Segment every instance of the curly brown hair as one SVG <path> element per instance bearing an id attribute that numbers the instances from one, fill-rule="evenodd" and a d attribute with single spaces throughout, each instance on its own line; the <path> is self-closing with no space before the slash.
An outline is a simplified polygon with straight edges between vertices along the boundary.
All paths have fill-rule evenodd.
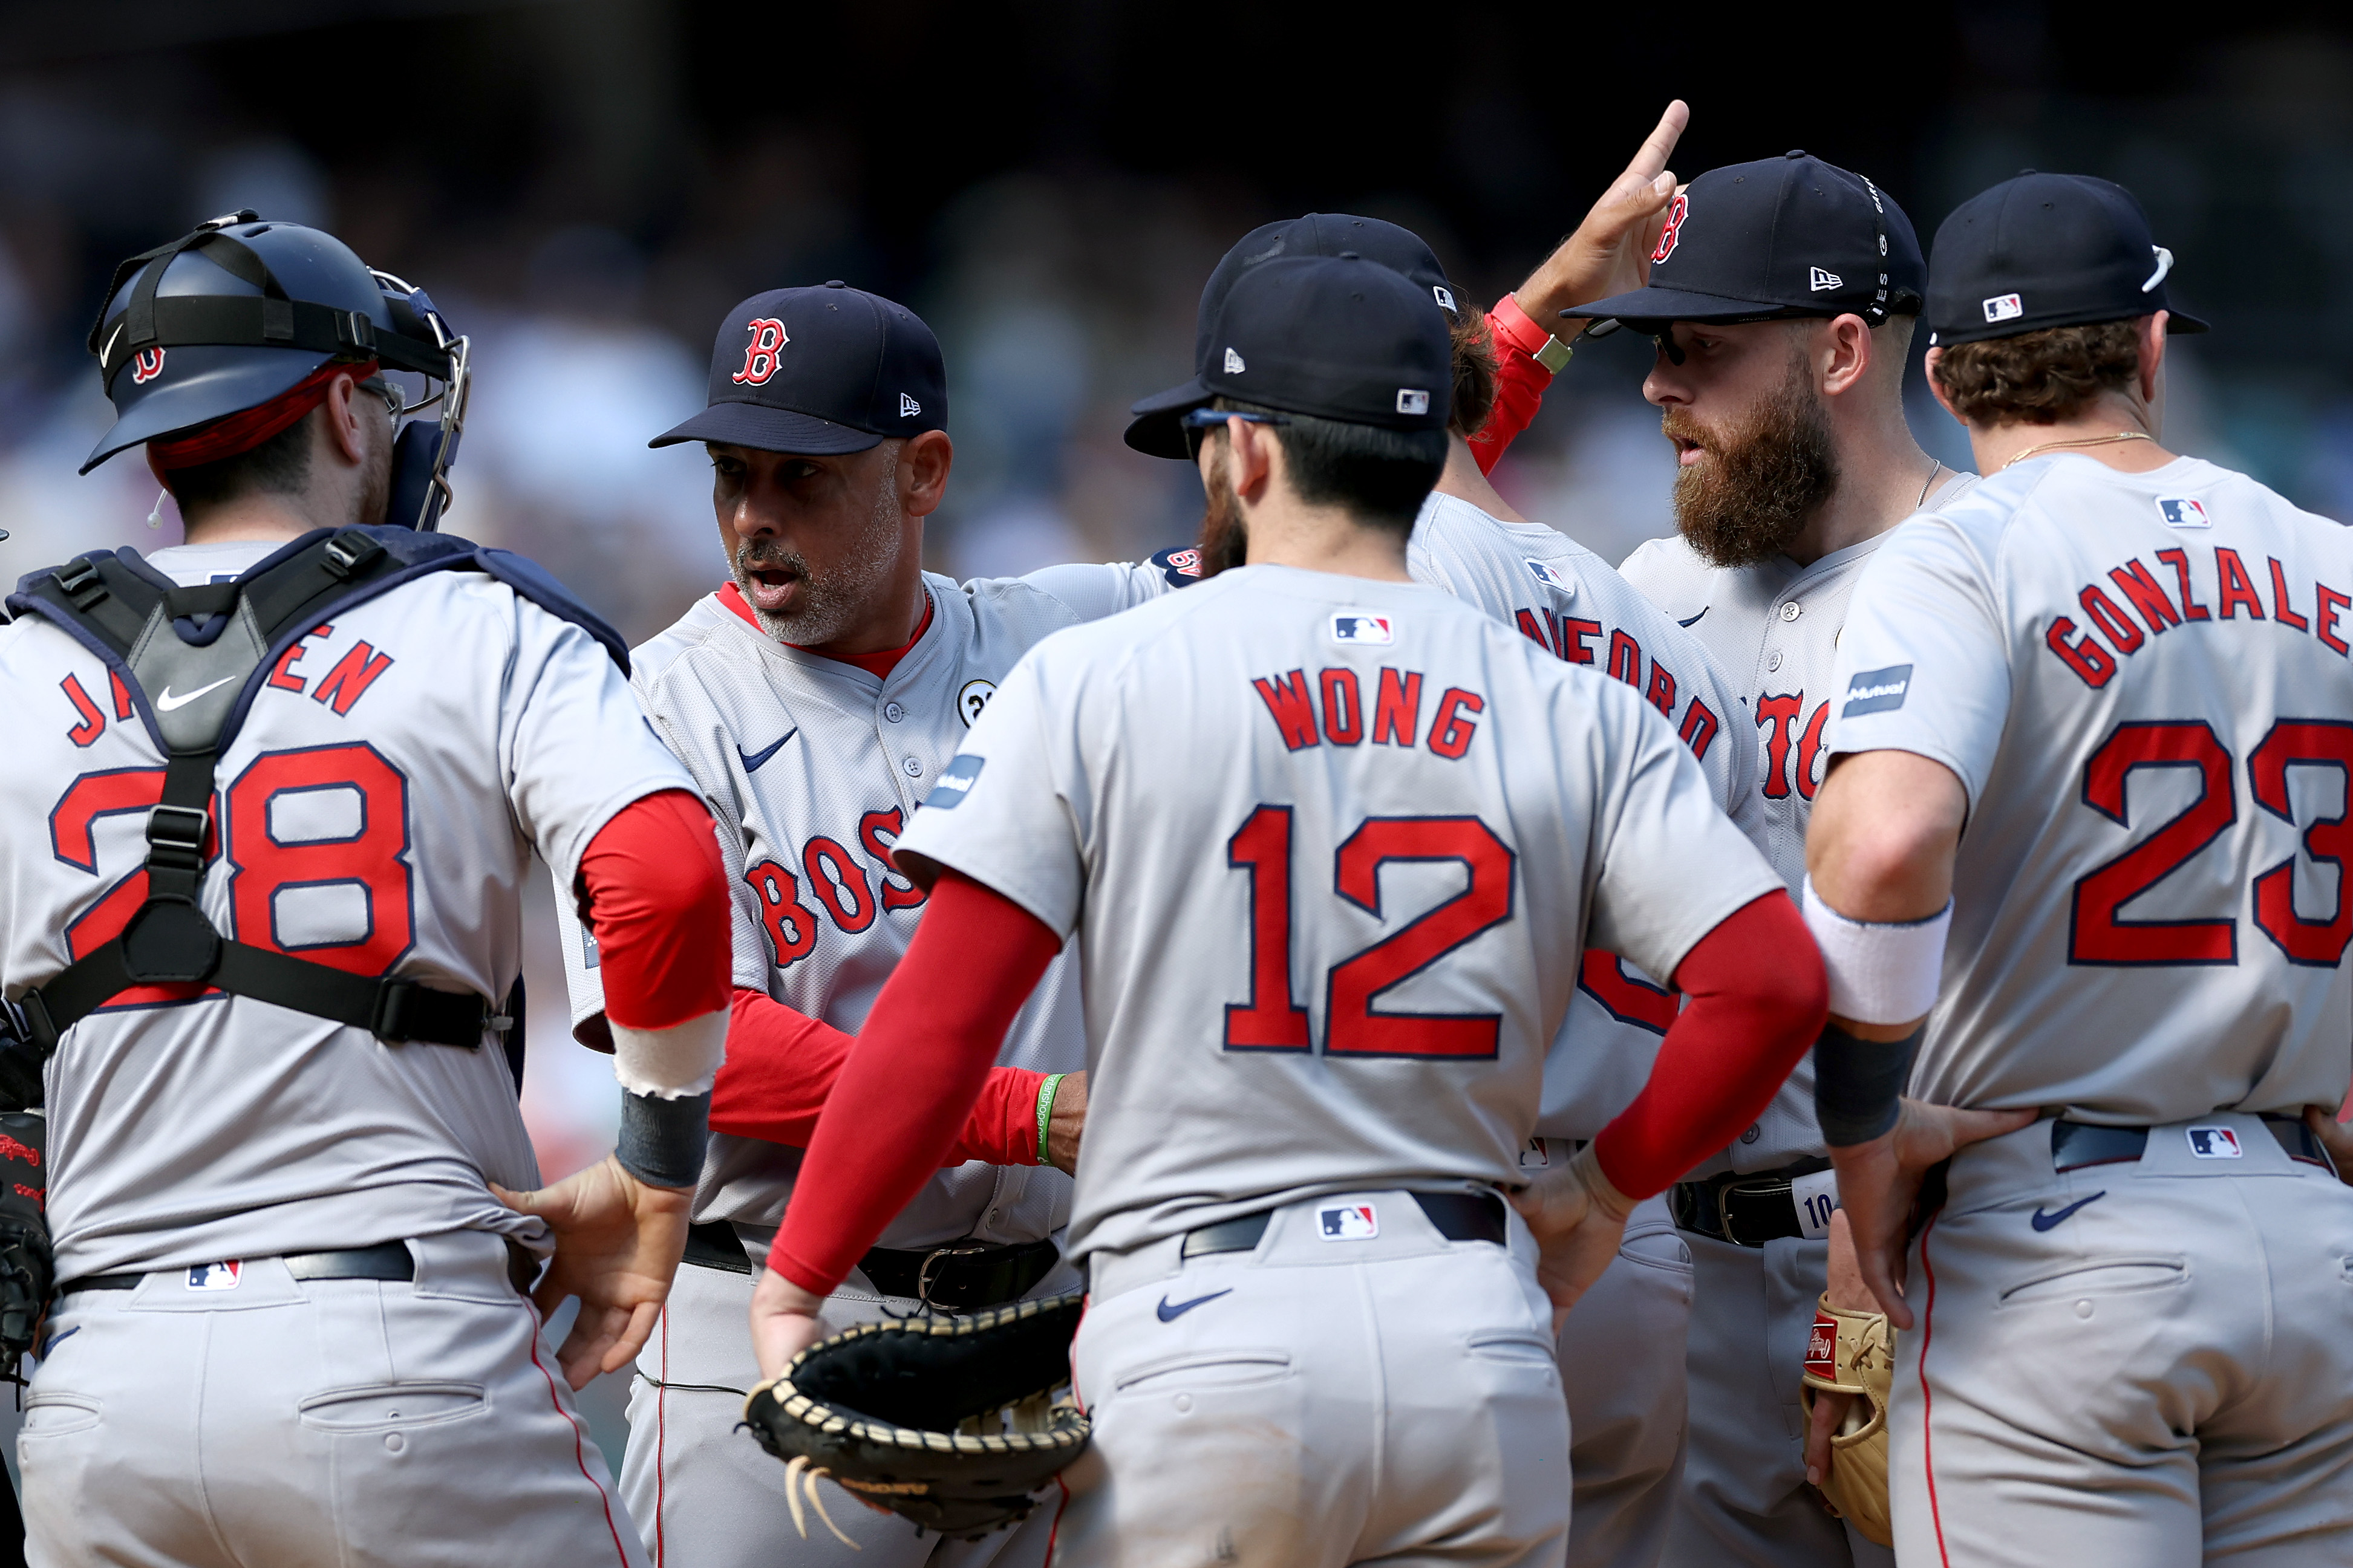
<path id="1" fill-rule="evenodd" d="M 1487 422 L 1496 398 L 1497 356 L 1485 314 L 1458 295 L 1458 311 L 1451 326 L 1453 374 L 1449 429 L 1467 438 L 1476 434 Z"/>
<path id="2" fill-rule="evenodd" d="M 2127 320 L 2043 329 L 2011 337 L 1953 345 L 1944 350 L 1935 369 L 1935 380 L 1962 418 L 1972 425 L 1995 426 L 2018 423 L 2049 425 L 2078 416 L 2105 392 L 2126 390 L 2139 374 L 2139 321 Z"/>

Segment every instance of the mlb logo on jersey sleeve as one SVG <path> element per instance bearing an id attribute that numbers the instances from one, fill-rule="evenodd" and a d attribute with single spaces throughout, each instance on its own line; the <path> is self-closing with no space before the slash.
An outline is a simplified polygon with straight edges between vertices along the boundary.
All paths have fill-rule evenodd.
<path id="1" fill-rule="evenodd" d="M 1575 582 L 1551 563 L 1532 558 L 1524 558 L 1524 563 L 1536 581 L 1547 587 L 1567 595 L 1573 595 L 1576 590 Z"/>
<path id="2" fill-rule="evenodd" d="M 1379 1234 L 1376 1206 L 1367 1203 L 1356 1205 L 1326 1206 L 1318 1210 L 1319 1233 L 1322 1240 L 1337 1242 L 1373 1239 Z"/>
<path id="3" fill-rule="evenodd" d="M 189 1267 L 185 1287 L 191 1291 L 225 1291 L 237 1289 L 241 1280 L 242 1261 L 231 1260 Z"/>
<path id="4" fill-rule="evenodd" d="M 2163 521 L 2169 527 L 2179 529 L 2211 528 L 2211 519 L 2200 502 L 2192 498 L 2158 498 L 2156 503 Z"/>
<path id="5" fill-rule="evenodd" d="M 2243 1151 L 2235 1131 L 2228 1126 L 2213 1125 L 2210 1126 L 2192 1126 L 2185 1130 L 2193 1156 L 2200 1159 L 2221 1159 L 2236 1160 L 2243 1157 Z"/>
<path id="6" fill-rule="evenodd" d="M 1391 617 L 1360 611 L 1346 611 L 1335 614 L 1330 622 L 1330 637 L 1336 645 L 1388 645 L 1394 642 L 1395 626 Z"/>

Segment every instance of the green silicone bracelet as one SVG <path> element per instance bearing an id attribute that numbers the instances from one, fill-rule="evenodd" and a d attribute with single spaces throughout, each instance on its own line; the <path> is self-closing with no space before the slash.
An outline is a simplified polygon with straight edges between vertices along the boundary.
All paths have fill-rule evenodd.
<path id="1" fill-rule="evenodd" d="M 1035 1163 L 1049 1166 L 1051 1163 L 1048 1152 L 1049 1130 L 1053 1104 L 1060 1083 L 1067 1075 L 1060 1072 L 1048 1075 L 1040 1086 L 1037 1110 L 1038 1152 Z"/>

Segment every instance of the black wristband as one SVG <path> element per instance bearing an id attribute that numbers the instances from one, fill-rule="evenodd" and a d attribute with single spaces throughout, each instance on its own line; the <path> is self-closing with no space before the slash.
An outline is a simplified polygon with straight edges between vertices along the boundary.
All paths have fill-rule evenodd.
<path id="1" fill-rule="evenodd" d="M 1883 1136 L 1895 1125 L 1914 1057 L 1925 1035 L 1925 1024 L 1898 1041 L 1862 1041 L 1833 1025 L 1826 1025 L 1814 1046 L 1816 1114 L 1826 1144 L 1832 1147 L 1859 1145 Z"/>
<path id="2" fill-rule="evenodd" d="M 676 1188 L 693 1187 L 700 1182 L 707 1146 L 711 1093 L 667 1100 L 624 1091 L 616 1157 L 623 1168 L 635 1178 L 650 1185 Z"/>

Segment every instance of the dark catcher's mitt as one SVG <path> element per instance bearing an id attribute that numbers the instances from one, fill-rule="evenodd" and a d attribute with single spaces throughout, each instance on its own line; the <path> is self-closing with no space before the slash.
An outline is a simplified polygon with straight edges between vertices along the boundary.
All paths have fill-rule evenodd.
<path id="1" fill-rule="evenodd" d="M 1082 1454 L 1091 1437 L 1089 1419 L 1054 1392 L 1070 1384 L 1069 1353 L 1085 1299 L 1075 1293 L 951 1318 L 894 1320 L 861 1325 L 807 1349 L 778 1377 L 754 1389 L 745 1404 L 745 1423 L 765 1449 L 788 1465 L 787 1493 L 797 1527 L 807 1534 L 802 1489 L 828 1527 L 841 1534 L 818 1501 L 814 1479 L 822 1477 L 924 1529 L 973 1540 L 1023 1521 L 1034 1506 L 1032 1494 Z"/>

